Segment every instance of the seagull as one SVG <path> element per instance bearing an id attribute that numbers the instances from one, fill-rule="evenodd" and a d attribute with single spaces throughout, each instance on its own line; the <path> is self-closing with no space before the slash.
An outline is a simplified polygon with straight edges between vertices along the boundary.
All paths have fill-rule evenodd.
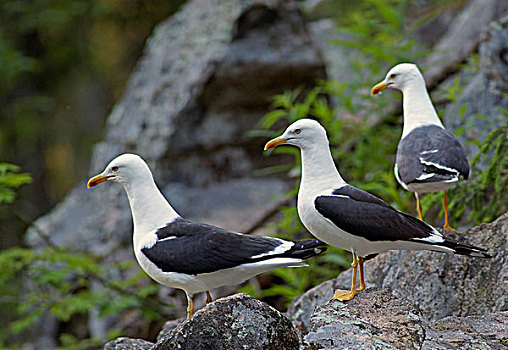
<path id="1" fill-rule="evenodd" d="M 430 250 L 479 257 L 490 257 L 485 250 L 466 244 L 459 243 L 445 237 L 433 227 L 412 216 L 397 210 L 379 198 L 367 192 L 349 185 L 341 176 L 335 166 L 330 150 L 326 131 L 316 120 L 300 119 L 289 126 L 281 136 L 271 140 L 265 146 L 265 150 L 285 144 L 299 147 L 301 151 L 302 172 L 297 204 L 298 214 L 304 226 L 317 238 L 329 244 L 351 252 L 353 257 L 353 272 L 352 285 L 349 291 L 335 290 L 332 300 L 346 301 L 352 299 L 358 291 L 365 289 L 363 264 L 366 256 L 371 254 L 400 249 L 413 250 Z M 360 287 L 356 290 L 357 267 L 359 267 Z"/>
<path id="2" fill-rule="evenodd" d="M 404 189 L 415 193 L 419 218 L 423 220 L 419 194 L 444 190 L 443 202 L 445 221 L 443 228 L 454 230 L 449 224 L 447 190 L 454 186 L 461 178 L 467 179 L 469 175 L 469 164 L 464 150 L 455 136 L 445 129 L 437 114 L 427 91 L 423 76 L 415 64 L 403 63 L 395 66 L 388 72 L 385 79 L 372 88 L 371 93 L 376 95 L 387 88 L 400 90 L 403 95 L 403 109 L 404 123 L 402 135 L 398 146 L 394 171 L 396 179 Z"/>
<path id="3" fill-rule="evenodd" d="M 88 182 L 88 188 L 96 186 L 103 182 L 108 181 L 120 183 L 126 191 L 130 206 L 134 223 L 133 242 L 135 256 L 141 268 L 153 279 L 163 285 L 184 290 L 187 298 L 187 318 L 191 317 L 194 311 L 192 296 L 200 292 L 206 292 L 206 303 L 213 301 L 208 290 L 222 286 L 239 284 L 256 275 L 281 267 L 295 267 L 308 266 L 301 261 L 326 251 L 324 243 L 318 240 L 309 240 L 293 242 L 271 237 L 250 235 L 233 232 L 207 224 L 191 222 L 182 218 L 171 206 L 159 190 L 148 166 L 142 158 L 135 154 L 122 154 L 111 161 L 102 173 L 91 178 Z"/>

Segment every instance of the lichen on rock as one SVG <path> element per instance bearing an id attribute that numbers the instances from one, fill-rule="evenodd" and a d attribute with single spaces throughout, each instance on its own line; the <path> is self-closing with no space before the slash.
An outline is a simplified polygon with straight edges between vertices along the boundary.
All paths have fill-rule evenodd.
<path id="1" fill-rule="evenodd" d="M 209 304 L 197 312 L 191 319 L 187 320 L 161 338 L 152 350 L 189 349 L 271 349 L 275 350 L 284 349 L 290 350 L 299 348 L 299 338 L 296 330 L 288 319 L 275 309 L 260 301 L 246 294 L 236 294 Z"/>

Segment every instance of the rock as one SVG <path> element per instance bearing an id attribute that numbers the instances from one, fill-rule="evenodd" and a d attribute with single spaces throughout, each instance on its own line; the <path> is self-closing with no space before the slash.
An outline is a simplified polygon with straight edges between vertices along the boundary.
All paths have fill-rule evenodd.
<path id="1" fill-rule="evenodd" d="M 139 339 L 134 339 L 123 337 L 121 337 L 116 339 L 105 344 L 104 350 L 147 350 L 153 348 L 154 344 L 145 340 Z"/>
<path id="2" fill-rule="evenodd" d="M 199 188 L 192 188 L 179 184 L 170 184 L 164 188 L 165 196 L 171 200 L 172 204 L 181 215 L 192 220 L 200 221 L 242 232 L 249 230 L 254 223 L 261 219 L 266 212 L 273 210 L 280 202 L 276 200 L 270 200 L 273 194 L 284 193 L 287 188 L 287 184 L 277 178 L 267 179 L 240 178 Z"/>
<path id="3" fill-rule="evenodd" d="M 83 175 L 83 181 L 53 210 L 34 224 L 50 236 L 55 244 L 106 256 L 112 250 L 132 257 L 132 221 L 126 198 L 120 186 L 104 185 L 95 190 L 86 190 L 86 178 L 102 170 L 111 159 L 122 152 L 136 152 L 146 159 L 159 186 L 178 211 L 188 218 L 217 224 L 232 230 L 250 229 L 274 207 L 268 204 L 273 198 L 286 192 L 288 188 L 284 181 L 274 178 L 267 180 L 251 177 L 254 169 L 271 165 L 277 160 L 263 156 L 264 139 L 253 139 L 246 133 L 256 127 L 260 117 L 267 112 L 271 96 L 297 86 L 309 87 L 314 85 L 316 78 L 325 78 L 324 64 L 317 49 L 311 44 L 306 28 L 295 2 L 279 0 L 246 1 L 242 0 L 193 0 L 187 2 L 177 14 L 157 26 L 148 41 L 143 55 L 130 79 L 123 98 L 117 103 L 107 121 L 105 139 L 95 147 L 89 173 Z M 89 315 L 91 337 L 105 339 L 108 327 L 116 320 L 99 320 L 93 315 Z M 35 229 L 27 231 L 26 241 L 29 246 L 37 247 L 44 244 Z M 108 257 L 105 264 L 113 265 L 117 262 Z M 234 197 L 236 202 L 224 200 Z"/>
<path id="4" fill-rule="evenodd" d="M 473 141 L 483 140 L 488 133 L 506 123 L 506 115 L 501 111 L 508 110 L 508 101 L 504 96 L 508 91 L 508 17 L 490 24 L 479 47 L 478 71 L 473 74 L 467 70 L 462 71 L 448 79 L 442 85 L 450 85 L 458 76 L 464 89 L 456 102 L 447 106 L 443 113 L 445 125 L 453 130 L 469 125 L 459 137 L 470 159 L 478 152 L 478 147 Z M 465 106 L 465 110 L 461 114 L 461 109 Z M 479 113 L 483 118 L 476 117 Z"/>
<path id="5" fill-rule="evenodd" d="M 449 73 L 457 71 L 460 64 L 466 60 L 477 48 L 482 36 L 490 23 L 505 16 L 508 12 L 508 6 L 505 0 L 470 0 L 458 16 L 454 19 L 446 33 L 442 35 L 440 41 L 433 47 L 433 54 L 424 60 L 423 64 L 427 86 L 433 87 Z"/>
<path id="6" fill-rule="evenodd" d="M 424 339 L 424 332 L 423 321 L 417 308 L 411 303 L 403 299 L 396 297 L 387 290 L 379 288 L 369 288 L 349 302 L 331 301 L 324 305 L 317 308 L 310 320 L 310 331 L 304 338 L 304 345 L 312 349 L 353 349 L 361 347 L 363 349 L 420 349 Z"/>
<path id="7" fill-rule="evenodd" d="M 508 311 L 491 313 L 487 315 L 463 317 L 449 316 L 435 322 L 428 322 L 413 303 L 405 299 L 396 297 L 385 288 L 367 288 L 367 289 L 348 302 L 331 301 L 317 308 L 310 320 L 310 331 L 303 339 L 303 348 L 310 349 L 394 349 L 505 349 L 508 341 Z"/>
<path id="8" fill-rule="evenodd" d="M 158 26 L 149 40 L 144 54 L 130 80 L 124 96 L 114 109 L 107 121 L 105 140 L 96 146 L 89 175 L 100 172 L 107 162 L 120 153 L 128 151 L 138 153 L 147 160 L 160 187 L 179 186 L 201 188 L 243 177 L 249 179 L 253 169 L 271 164 L 275 161 L 263 156 L 262 149 L 265 140 L 246 138 L 247 131 L 255 127 L 260 118 L 268 109 L 269 97 L 295 86 L 312 86 L 317 78 L 325 78 L 324 65 L 317 50 L 310 44 L 303 21 L 292 1 L 213 1 L 195 0 L 189 2 L 173 17 Z M 123 192 L 118 186 L 106 186 L 97 191 L 85 191 L 86 184 L 84 180 L 54 211 L 37 220 L 36 224 L 51 235 L 54 242 L 66 246 L 78 241 L 83 249 L 95 252 L 103 246 L 94 242 L 107 242 L 106 250 L 130 242 L 131 219 Z M 34 247 L 42 241 L 32 229 L 27 236 L 27 242 Z M 179 207 L 189 216 L 199 217 L 193 213 L 193 204 Z M 283 193 L 285 188 L 280 181 L 271 195 Z M 238 183 L 232 183 L 232 190 L 238 191 Z M 258 197 L 263 203 L 268 199 Z M 105 203 L 102 208 L 96 206 Z"/>
<path id="9" fill-rule="evenodd" d="M 178 318 L 180 319 L 172 320 L 165 322 L 162 328 L 158 334 L 157 337 L 157 341 L 159 341 L 166 337 L 170 336 L 176 329 L 178 326 L 182 324 L 185 320 L 185 318 Z"/>
<path id="10" fill-rule="evenodd" d="M 489 224 L 482 224 L 463 233 L 458 239 L 488 249 L 493 259 L 470 258 L 462 256 L 426 251 L 392 251 L 381 254 L 365 263 L 365 277 L 367 285 L 386 288 L 398 297 L 404 298 L 415 303 L 421 311 L 424 317 L 432 321 L 448 316 L 466 316 L 483 315 L 493 312 L 508 310 L 508 246 L 508 212 Z M 351 269 L 339 275 L 336 279 L 325 282 L 311 289 L 298 298 L 289 306 L 287 314 L 295 326 L 304 332 L 308 332 L 311 316 L 317 306 L 326 304 L 333 294 L 333 289 L 349 289 L 351 284 Z M 452 236 L 449 230 L 446 235 Z"/>
<path id="11" fill-rule="evenodd" d="M 190 349 L 271 349 L 277 350 L 282 349 L 299 349 L 299 338 L 296 330 L 288 319 L 275 309 L 260 301 L 246 294 L 237 294 L 213 302 L 197 312 L 191 319 L 185 321 L 172 332 L 162 337 L 153 348 L 153 350 Z"/>
<path id="12" fill-rule="evenodd" d="M 423 349 L 487 349 L 496 349 L 500 350 L 508 348 L 508 311 L 498 312 L 483 316 L 457 317 L 446 317 L 430 325 L 426 332 L 426 339 L 423 344 Z"/>
<path id="13" fill-rule="evenodd" d="M 262 155 L 263 140 L 246 137 L 247 131 L 255 127 L 260 117 L 267 111 L 270 97 L 291 87 L 313 85 L 316 78 L 324 77 L 324 65 L 317 50 L 311 45 L 305 31 L 305 26 L 293 2 L 279 1 L 213 1 L 195 0 L 187 3 L 179 13 L 157 27 L 149 40 L 144 54 L 130 80 L 124 96 L 108 118 L 105 140 L 96 146 L 89 175 L 100 172 L 107 162 L 120 153 L 128 151 L 138 153 L 147 160 L 160 187 L 181 186 L 192 188 L 204 188 L 220 183 L 225 187 L 228 182 L 240 178 L 250 179 L 252 169 L 270 164 L 275 161 Z M 67 247 L 78 241 L 83 249 L 95 252 L 107 242 L 106 249 L 130 242 L 131 219 L 123 191 L 117 186 L 106 186 L 96 191 L 85 191 L 86 184 L 84 180 L 54 211 L 37 220 L 36 224 L 51 235 L 54 242 Z M 194 216 L 193 205 L 181 205 L 179 209 L 192 217 L 210 216 L 211 209 Z M 32 229 L 27 236 L 27 243 L 35 246 L 42 241 Z M 271 188 L 270 196 L 283 193 L 286 189 L 280 181 Z M 231 191 L 241 191 L 238 183 L 232 182 Z M 259 196 L 256 199 L 266 203 L 269 198 Z"/>

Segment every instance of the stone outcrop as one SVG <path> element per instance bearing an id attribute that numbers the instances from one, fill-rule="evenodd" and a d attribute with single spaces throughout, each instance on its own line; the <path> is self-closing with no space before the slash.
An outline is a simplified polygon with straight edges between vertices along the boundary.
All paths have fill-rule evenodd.
<path id="1" fill-rule="evenodd" d="M 424 349 L 472 349 L 486 349 L 505 350 L 508 346 L 508 311 L 493 313 L 483 316 L 456 317 L 450 316 L 430 324 L 426 330 L 426 338 L 422 347 Z"/>
<path id="2" fill-rule="evenodd" d="M 424 63 L 426 80 L 428 86 L 434 86 L 442 80 L 449 73 L 457 71 L 461 63 L 468 59 L 477 49 L 482 37 L 488 29 L 490 23 L 499 19 L 508 14 L 508 6 L 506 2 L 502 0 L 472 0 L 467 2 L 463 9 L 448 27 L 444 34 L 433 48 L 434 53 L 427 58 Z"/>
<path id="3" fill-rule="evenodd" d="M 419 308 L 426 319 L 433 321 L 449 316 L 465 316 L 486 315 L 493 312 L 508 310 L 508 271 L 506 263 L 508 259 L 508 212 L 492 223 L 479 225 L 465 232 L 459 239 L 487 249 L 492 256 L 491 259 L 472 258 L 427 251 L 392 251 L 381 254 L 365 262 L 366 285 L 387 288 L 395 295 L 409 300 Z M 288 316 L 298 328 L 305 332 L 309 329 L 310 319 L 317 306 L 325 304 L 331 298 L 334 289 L 349 289 L 351 282 L 351 269 L 339 275 L 336 279 L 327 281 L 311 289 L 295 300 L 288 309 Z"/>
<path id="4" fill-rule="evenodd" d="M 508 311 L 497 312 L 482 316 L 459 317 L 449 316 L 435 322 L 428 322 L 413 303 L 403 298 L 396 297 L 386 289 L 376 287 L 367 289 L 349 302 L 330 301 L 316 309 L 310 320 L 310 329 L 308 334 L 303 337 L 302 349 L 441 349 L 506 349 L 508 338 Z"/>
<path id="5" fill-rule="evenodd" d="M 161 190 L 181 215 L 192 220 L 203 221 L 237 231 L 250 230 L 279 203 L 272 198 L 287 192 L 289 185 L 279 178 L 252 178 L 253 169 L 271 165 L 275 160 L 265 157 L 262 151 L 265 138 L 251 138 L 247 132 L 256 127 L 262 115 L 268 111 L 271 96 L 296 86 L 311 87 L 316 79 L 326 77 L 319 51 L 311 44 L 303 18 L 292 1 L 193 0 L 186 3 L 176 15 L 157 26 L 147 43 L 145 52 L 129 82 L 125 94 L 108 118 L 104 140 L 95 147 L 89 173 L 83 175 L 83 181 L 52 212 L 36 221 L 36 225 L 50 236 L 52 241 L 62 247 L 76 247 L 95 254 L 109 256 L 110 252 L 132 259 L 132 221 L 126 198 L 120 186 L 103 185 L 95 190 L 86 190 L 86 177 L 102 170 L 111 159 L 123 152 L 136 152 L 147 161 Z M 91 314 L 89 324 L 91 336 L 103 339 L 114 320 L 99 319 Z M 35 247 L 44 245 L 36 230 L 29 230 L 25 241 Z M 185 314 L 185 300 L 182 294 L 177 293 L 181 300 L 180 313 Z M 106 264 L 116 264 L 110 257 Z M 213 292 L 220 297 L 221 289 Z M 203 306 L 198 300 L 196 307 Z"/>
<path id="6" fill-rule="evenodd" d="M 187 320 L 159 339 L 153 350 L 189 349 L 271 349 L 276 350 L 283 349 L 290 350 L 299 348 L 299 342 L 298 333 L 289 320 L 277 310 L 258 300 L 246 294 L 235 294 L 235 295 L 221 299 L 209 304 L 197 312 L 191 319 Z"/>
<path id="7" fill-rule="evenodd" d="M 249 230 L 279 203 L 272 199 L 288 190 L 286 182 L 276 178 L 252 178 L 252 170 L 271 165 L 276 160 L 263 157 L 261 150 L 265 139 L 250 138 L 245 132 L 254 128 L 268 108 L 270 97 L 286 89 L 312 86 L 317 78 L 324 78 L 327 74 L 347 80 L 350 71 L 344 71 L 345 53 L 323 43 L 315 44 L 316 37 L 325 42 L 333 28 L 330 22 L 313 25 L 312 33 L 307 33 L 306 24 L 294 2 L 279 0 L 191 0 L 177 14 L 159 25 L 155 30 L 121 100 L 108 118 L 104 140 L 95 147 L 89 175 L 98 173 L 110 159 L 123 152 L 136 152 L 147 160 L 162 191 L 183 216 L 240 231 Z M 290 306 L 288 317 L 306 335 L 305 342 L 329 348 L 338 345 L 327 338 L 328 331 L 348 345 L 360 340 L 372 348 L 416 347 L 446 349 L 457 347 L 496 349 L 506 343 L 508 298 L 507 249 L 508 216 L 504 215 L 495 222 L 469 230 L 460 239 L 489 249 L 494 259 L 484 260 L 426 252 L 388 252 L 366 262 L 367 285 L 383 288 L 369 288 L 349 303 L 328 303 L 334 288 L 350 286 L 350 271 L 307 292 Z M 478 112 L 486 115 L 490 124 L 480 124 L 476 130 L 485 130 L 504 120 L 498 108 L 508 109 L 502 94 L 507 92 L 506 19 L 486 26 L 492 20 L 506 14 L 506 3 L 501 0 L 471 0 L 437 43 L 435 52 L 423 64 L 429 85 L 435 86 L 453 72 L 479 46 L 479 73 L 458 72 L 468 82 L 460 100 L 446 109 L 445 124 L 453 130 L 466 120 L 447 118 L 451 115 L 460 116 L 461 105 L 468 104 L 467 116 Z M 262 303 L 244 295 L 219 300 L 198 311 L 193 319 L 181 323 L 174 321 L 159 336 L 157 345 L 137 339 L 120 338 L 105 345 L 109 349 L 171 348 L 172 344 L 195 347 L 202 336 L 187 336 L 201 331 L 211 343 L 211 332 L 218 332 L 217 341 L 248 340 L 251 348 L 275 345 L 290 349 L 296 346 L 294 328 L 279 314 Z M 57 245 L 77 247 L 101 256 L 115 250 L 115 255 L 134 260 L 131 244 L 131 219 L 126 199 L 120 186 L 104 185 L 95 190 L 86 190 L 84 179 L 56 209 L 35 222 Z M 103 339 L 114 319 L 100 319 L 94 314 L 88 317 L 90 336 Z M 58 322 L 45 319 L 47 338 L 56 345 Z M 33 230 L 28 232 L 27 243 L 33 246 L 41 245 L 40 236 Z M 254 323 L 256 334 L 245 328 Z M 215 323 L 211 317 L 221 319 L 223 323 Z M 215 298 L 223 294 L 214 290 Z"/>
<path id="8" fill-rule="evenodd" d="M 479 46 L 478 53 L 479 57 L 477 71 L 472 72 L 464 70 L 448 78 L 442 85 L 449 86 L 456 78 L 460 78 L 463 90 L 456 102 L 447 106 L 443 113 L 445 125 L 454 131 L 468 124 L 467 132 L 460 134 L 459 139 L 464 146 L 469 157 L 472 158 L 478 151 L 478 146 L 472 141 L 483 140 L 489 132 L 505 124 L 507 116 L 504 111 L 508 110 L 508 99 L 504 96 L 508 91 L 508 58 L 506 52 L 508 52 L 508 12 L 506 17 L 498 21 L 490 23 L 484 30 Z M 465 109 L 461 114 L 461 109 L 465 107 Z M 504 5 L 508 7 L 508 2 Z"/>
<path id="9" fill-rule="evenodd" d="M 104 350 L 133 350 L 214 349 L 303 349 L 429 349 L 471 349 L 498 350 L 505 349 L 508 344 L 508 311 L 493 312 L 487 315 L 462 317 L 449 316 L 437 321 L 428 321 L 412 301 L 393 295 L 387 288 L 368 288 L 349 302 L 329 301 L 317 307 L 309 321 L 309 330 L 305 335 L 301 335 L 286 317 L 268 305 L 245 294 L 238 294 L 218 300 L 207 305 L 188 320 L 169 321 L 162 329 L 155 344 L 139 339 L 119 338 L 106 344 Z"/>
<path id="10" fill-rule="evenodd" d="M 331 301 L 317 308 L 310 320 L 310 331 L 304 338 L 305 346 L 323 349 L 356 348 L 361 344 L 362 349 L 378 349 L 382 347 L 389 348 L 420 349 L 425 337 L 422 318 L 417 308 L 405 300 L 396 297 L 386 289 L 368 288 L 362 295 L 346 303 Z"/>

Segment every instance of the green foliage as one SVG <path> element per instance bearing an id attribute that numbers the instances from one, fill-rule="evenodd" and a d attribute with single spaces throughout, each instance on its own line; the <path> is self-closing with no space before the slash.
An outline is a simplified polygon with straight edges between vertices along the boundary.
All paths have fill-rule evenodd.
<path id="1" fill-rule="evenodd" d="M 0 204 L 5 203 L 11 203 L 15 200 L 16 194 L 15 189 L 25 184 L 28 184 L 32 182 L 30 175 L 26 173 L 20 173 L 20 168 L 15 165 L 7 163 L 0 163 Z"/>
<path id="2" fill-rule="evenodd" d="M 0 345 L 15 334 L 22 334 L 45 314 L 53 316 L 62 322 L 67 322 L 76 317 L 84 317 L 92 310 L 97 310 L 100 317 L 115 315 L 127 310 L 139 310 L 147 323 L 161 316 L 171 316 L 173 306 L 161 304 L 155 297 L 158 287 L 141 272 L 135 274 L 131 273 L 135 262 L 123 263 L 108 262 L 107 272 L 103 267 L 104 259 L 89 253 L 83 253 L 66 250 L 51 246 L 36 251 L 18 247 L 0 251 L 0 285 L 5 286 L 15 286 L 22 280 L 26 281 L 25 292 L 20 296 L 17 288 L 3 289 L 0 293 L 0 307 L 5 310 L 15 308 L 18 317 L 0 331 Z M 86 348 L 105 339 L 79 339 L 64 333 L 61 337 L 61 348 Z M 119 328 L 113 335 L 123 331 Z"/>
<path id="3" fill-rule="evenodd" d="M 66 350 L 70 349 L 75 350 L 79 350 L 83 349 L 84 350 L 100 348 L 101 342 L 97 339 L 79 339 L 73 335 L 68 333 L 64 333 L 59 336 L 59 341 L 61 345 L 54 350 Z M 107 337 L 110 339 L 116 338 L 116 336 L 111 337 Z"/>

